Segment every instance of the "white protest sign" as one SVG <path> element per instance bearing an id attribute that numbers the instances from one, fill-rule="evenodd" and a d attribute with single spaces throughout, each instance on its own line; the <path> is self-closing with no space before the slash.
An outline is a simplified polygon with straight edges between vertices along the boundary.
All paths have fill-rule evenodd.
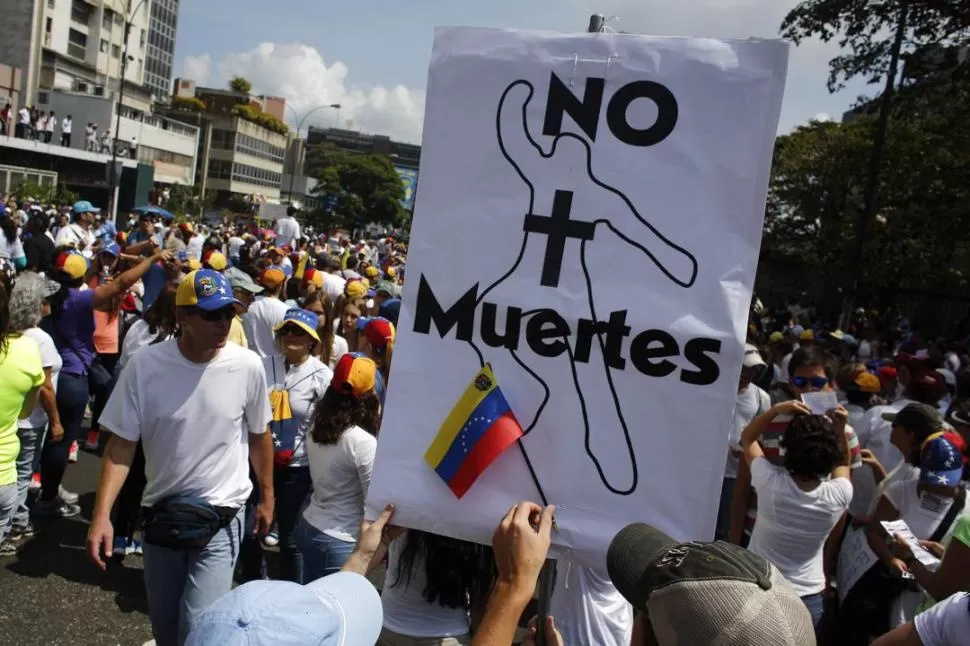
<path id="1" fill-rule="evenodd" d="M 436 33 L 429 78 L 421 170 L 397 342 L 366 512 L 371 518 L 388 502 L 396 503 L 395 523 L 487 544 L 506 510 L 518 500 L 542 501 L 525 459 L 526 453 L 548 502 L 558 505 L 555 544 L 599 565 L 610 539 L 628 522 L 649 521 L 677 539 L 711 538 L 727 448 L 724 426 L 735 402 L 748 312 L 759 251 L 770 162 L 786 72 L 788 45 L 780 41 L 726 41 L 599 34 L 570 35 L 451 27 Z M 496 459 L 460 500 L 424 458 L 447 416 L 486 361 L 526 435 Z"/>
<path id="2" fill-rule="evenodd" d="M 865 530 L 860 528 L 850 528 L 846 533 L 840 549 L 836 573 L 837 589 L 840 602 L 844 601 L 850 591 L 867 571 L 878 562 L 878 558 L 869 546 Z"/>

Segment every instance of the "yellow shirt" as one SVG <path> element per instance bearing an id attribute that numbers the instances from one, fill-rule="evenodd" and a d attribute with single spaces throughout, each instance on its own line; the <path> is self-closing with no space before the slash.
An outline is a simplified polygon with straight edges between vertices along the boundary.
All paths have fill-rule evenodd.
<path id="1" fill-rule="evenodd" d="M 17 335 L 7 337 L 6 350 L 0 357 L 0 486 L 4 485 L 15 484 L 17 480 L 16 462 L 21 447 L 17 433 L 17 422 L 26 397 L 31 390 L 42 385 L 45 381 L 45 374 L 42 366 L 39 347 L 32 338 Z"/>
<path id="2" fill-rule="evenodd" d="M 235 316 L 231 323 L 228 341 L 236 344 L 244 348 L 248 349 L 248 342 L 240 316 Z"/>

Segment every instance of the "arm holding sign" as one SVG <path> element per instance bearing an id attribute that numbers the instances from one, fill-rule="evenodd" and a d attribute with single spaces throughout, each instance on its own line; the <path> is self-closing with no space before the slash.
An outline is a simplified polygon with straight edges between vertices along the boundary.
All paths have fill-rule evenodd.
<path id="1" fill-rule="evenodd" d="M 512 643 L 517 627 L 518 621 L 532 597 L 551 542 L 554 506 L 541 507 L 532 502 L 520 502 L 509 510 L 498 526 L 493 536 L 493 546 L 498 574 L 498 579 L 490 595 L 482 622 L 472 642 L 472 646 L 505 646 Z"/>

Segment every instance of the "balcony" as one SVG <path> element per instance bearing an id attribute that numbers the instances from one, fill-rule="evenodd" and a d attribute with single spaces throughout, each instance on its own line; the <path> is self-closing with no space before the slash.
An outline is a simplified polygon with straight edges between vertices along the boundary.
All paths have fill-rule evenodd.
<path id="1" fill-rule="evenodd" d="M 67 54 L 72 57 L 76 58 L 83 61 L 86 60 L 86 47 L 75 43 L 69 42 L 67 45 Z"/>

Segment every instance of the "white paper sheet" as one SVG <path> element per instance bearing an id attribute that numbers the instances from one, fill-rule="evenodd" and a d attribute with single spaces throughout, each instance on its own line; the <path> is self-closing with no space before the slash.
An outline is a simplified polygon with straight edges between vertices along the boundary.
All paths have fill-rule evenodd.
<path id="1" fill-rule="evenodd" d="M 769 170 L 787 64 L 788 45 L 778 40 L 727 41 L 600 34 L 559 34 L 471 28 L 437 30 L 429 77 L 421 169 L 396 346 L 367 511 L 371 517 L 389 501 L 396 503 L 395 523 L 487 544 L 506 509 L 523 498 L 539 502 L 539 493 L 517 445 L 500 455 L 460 501 L 424 459 L 425 450 L 483 362 L 489 362 L 517 418 L 528 432 L 522 443 L 548 501 L 559 506 L 554 543 L 599 567 L 611 537 L 630 521 L 651 522 L 677 539 L 710 539 L 713 532 L 728 438 L 721 431 L 735 400 L 749 304 L 759 251 Z"/>

